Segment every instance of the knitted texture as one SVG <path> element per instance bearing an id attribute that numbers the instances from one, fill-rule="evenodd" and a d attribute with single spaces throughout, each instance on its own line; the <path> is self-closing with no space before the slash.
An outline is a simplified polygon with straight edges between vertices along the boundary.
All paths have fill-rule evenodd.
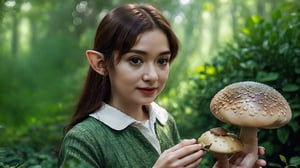
<path id="1" fill-rule="evenodd" d="M 123 130 L 119 131 L 114 130 L 92 117 L 89 117 L 72 128 L 65 136 L 62 144 L 58 162 L 58 167 L 93 167 L 97 168 L 104 167 L 111 167 L 115 168 L 119 167 L 126 168 L 126 167 L 131 168 L 144 167 L 148 168 L 153 166 L 159 155 L 155 149 L 151 144 L 137 128 L 130 126 Z M 168 121 L 165 125 L 161 125 L 157 119 L 155 126 L 156 134 L 161 146 L 161 150 L 163 151 L 173 146 L 179 142 L 179 135 L 173 118 L 169 115 Z"/>

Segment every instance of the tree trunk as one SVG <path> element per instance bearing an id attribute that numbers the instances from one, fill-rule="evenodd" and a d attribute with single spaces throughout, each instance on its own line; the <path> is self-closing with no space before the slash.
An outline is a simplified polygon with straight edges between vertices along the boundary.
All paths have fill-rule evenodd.
<path id="1" fill-rule="evenodd" d="M 11 49 L 11 53 L 12 57 L 17 57 L 18 52 L 19 36 L 18 29 L 19 21 L 19 17 L 17 16 L 18 14 L 17 12 L 13 12 L 12 17 L 12 23 L 13 21 L 12 28 L 12 34 Z"/>
<path id="2" fill-rule="evenodd" d="M 237 31 L 238 24 L 237 21 L 237 17 L 236 12 L 237 14 L 237 8 L 236 1 L 234 0 L 232 0 L 231 5 L 230 14 L 231 12 L 232 27 L 232 32 L 234 35 Z"/>
<path id="3" fill-rule="evenodd" d="M 219 1 L 215 1 L 214 4 L 215 7 L 214 8 L 212 15 L 213 18 L 211 32 L 211 38 L 209 48 L 209 53 L 215 54 L 214 51 L 214 50 L 217 51 L 220 45 L 219 43 L 220 25 L 219 10 L 220 8 Z M 223 18 L 225 18 L 224 16 Z"/>

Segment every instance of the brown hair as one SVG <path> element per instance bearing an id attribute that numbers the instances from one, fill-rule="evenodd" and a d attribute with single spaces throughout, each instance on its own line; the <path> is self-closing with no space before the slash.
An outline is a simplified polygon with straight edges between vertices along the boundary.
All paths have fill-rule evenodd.
<path id="1" fill-rule="evenodd" d="M 118 54 L 116 60 L 120 60 L 120 57 L 131 49 L 136 42 L 139 35 L 147 30 L 159 29 L 164 32 L 168 40 L 171 54 L 171 62 L 176 56 L 179 48 L 179 44 L 177 38 L 166 19 L 157 9 L 150 5 L 146 4 L 127 4 L 114 9 L 107 14 L 102 20 L 99 25 L 95 37 L 93 50 L 100 52 L 104 55 L 104 66 L 107 68 L 113 68 L 114 62 L 113 53 L 117 52 Z M 65 128 L 65 133 L 71 129 L 72 127 L 86 118 L 92 113 L 101 107 L 103 102 L 107 102 L 110 96 L 110 87 L 109 76 L 103 76 L 94 71 L 90 66 L 89 68 L 85 84 L 82 94 L 80 98 L 75 112 L 70 122 Z"/>

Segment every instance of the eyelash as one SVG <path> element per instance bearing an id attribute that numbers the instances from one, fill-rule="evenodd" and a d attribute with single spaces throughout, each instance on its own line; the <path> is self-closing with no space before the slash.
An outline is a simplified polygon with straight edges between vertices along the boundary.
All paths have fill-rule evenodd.
<path id="1" fill-rule="evenodd" d="M 135 57 L 133 57 L 129 59 L 129 62 L 134 65 L 137 65 L 142 63 L 143 62 L 141 58 Z M 167 58 L 160 58 L 157 62 L 159 63 L 157 64 L 164 65 L 165 65 L 169 63 L 169 59 Z"/>
<path id="2" fill-rule="evenodd" d="M 129 59 L 130 63 L 135 65 L 138 64 L 142 63 L 142 59 L 141 59 L 137 57 L 133 57 Z"/>
<path id="3" fill-rule="evenodd" d="M 169 63 L 169 59 L 167 58 L 161 58 L 163 59 L 159 59 L 158 61 L 161 65 L 165 65 Z M 164 63 L 161 62 L 162 60 L 163 62 Z"/>

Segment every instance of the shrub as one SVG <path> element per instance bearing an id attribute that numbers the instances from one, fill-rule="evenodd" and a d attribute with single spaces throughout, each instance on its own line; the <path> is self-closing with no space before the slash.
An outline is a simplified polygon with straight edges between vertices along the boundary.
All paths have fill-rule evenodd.
<path id="1" fill-rule="evenodd" d="M 273 130 L 261 130 L 259 133 L 259 144 L 266 148 L 266 153 L 265 158 L 269 163 L 269 167 L 279 167 L 283 165 L 279 155 L 289 158 L 294 162 L 289 164 L 300 165 L 299 159 L 295 157 L 300 155 L 299 136 L 300 125 L 298 124 L 300 112 L 300 18 L 300 9 L 298 4 L 284 4 L 279 9 L 274 11 L 269 18 L 263 18 L 259 16 L 253 16 L 247 19 L 247 24 L 237 33 L 232 42 L 227 44 L 213 59 L 211 63 L 200 66 L 191 73 L 190 80 L 180 85 L 179 90 L 170 92 L 170 97 L 177 96 L 176 102 L 170 102 L 163 98 L 161 100 L 175 116 L 177 120 L 179 129 L 183 137 L 197 137 L 206 130 L 213 127 L 220 126 L 228 129 L 233 132 L 239 131 L 237 127 L 222 123 L 213 117 L 209 111 L 209 104 L 214 94 L 227 85 L 239 81 L 255 81 L 267 84 L 277 90 L 286 98 L 289 103 L 293 113 L 292 120 L 285 126 L 279 129 Z"/>

